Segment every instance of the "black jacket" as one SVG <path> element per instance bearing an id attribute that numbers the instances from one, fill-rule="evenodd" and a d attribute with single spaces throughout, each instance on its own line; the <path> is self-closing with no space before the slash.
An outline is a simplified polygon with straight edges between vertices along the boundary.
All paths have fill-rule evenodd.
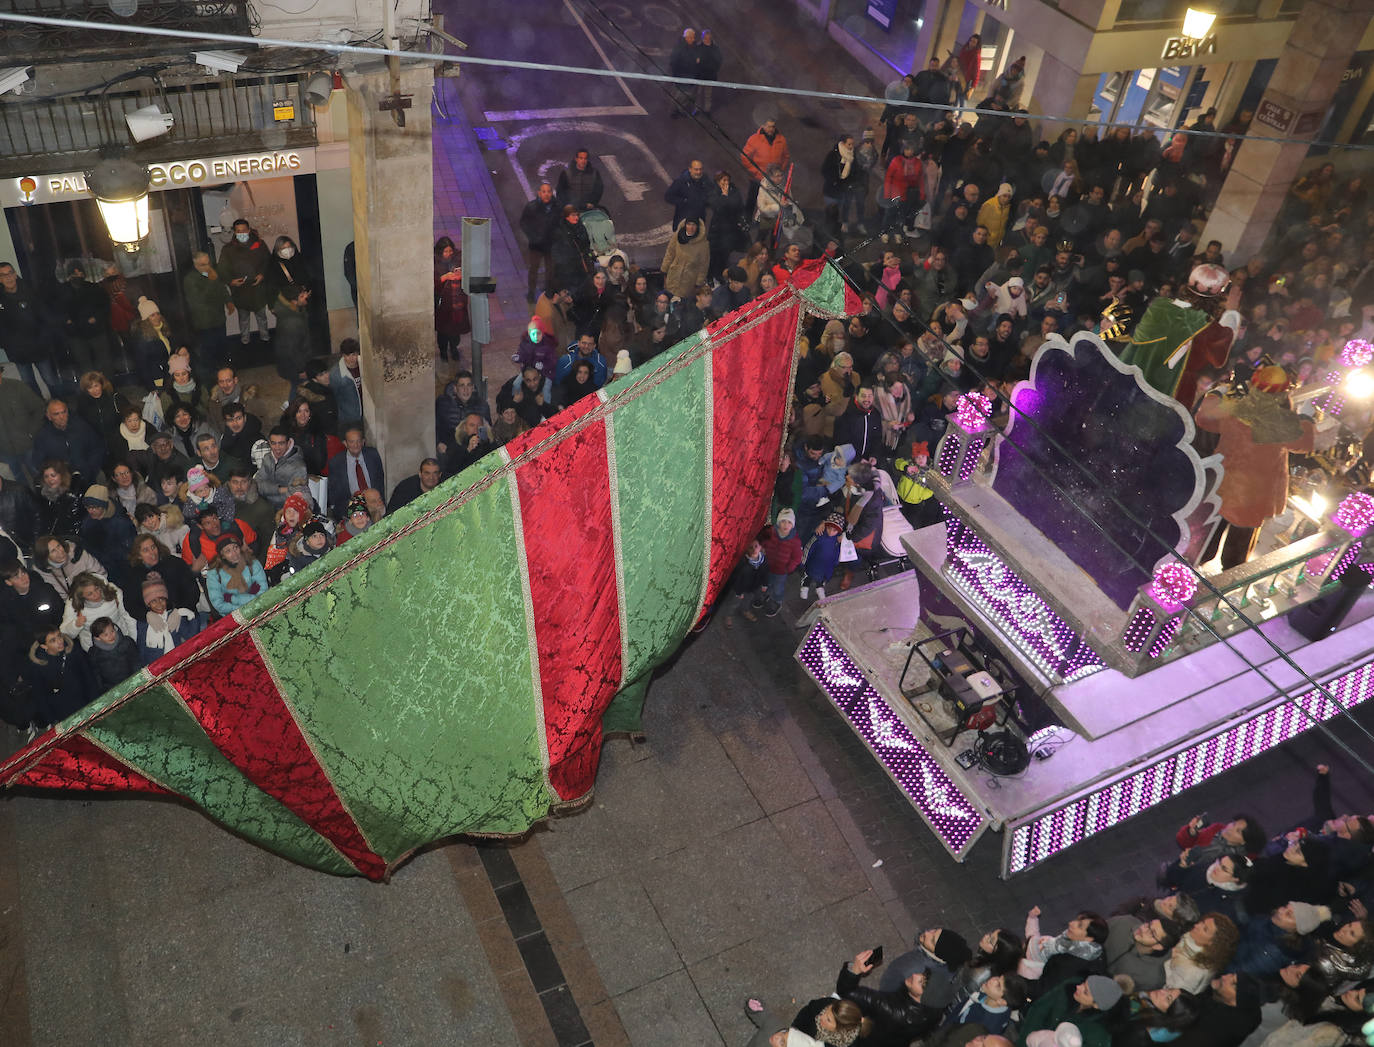
<path id="1" fill-rule="evenodd" d="M 525 236 L 531 249 L 546 252 L 550 249 L 554 232 L 561 218 L 561 206 L 556 197 L 547 204 L 537 198 L 530 201 L 524 207 L 519 222 L 521 231 Z"/>
<path id="2" fill-rule="evenodd" d="M 554 290 L 566 289 L 570 291 L 578 289 L 592 272 L 590 238 L 579 222 L 560 221 L 552 237 L 550 250 L 553 273 L 551 284 Z"/>
<path id="3" fill-rule="evenodd" d="M 0 287 L 0 349 L 4 349 L 10 359 L 18 363 L 36 363 L 49 355 L 49 347 L 45 344 L 44 319 L 37 301 L 26 282 L 19 280 L 15 292 L 9 293 Z"/>
<path id="4" fill-rule="evenodd" d="M 874 1024 L 873 1032 L 866 1042 L 876 1047 L 906 1047 L 913 1040 L 933 1030 L 940 1022 L 941 1012 L 912 999 L 904 988 L 888 993 L 862 986 L 859 976 L 851 971 L 848 964 L 843 964 L 837 979 L 836 992 L 838 996 L 854 1001 Z"/>
<path id="5" fill-rule="evenodd" d="M 105 449 L 101 437 L 87 422 L 74 412 L 69 411 L 67 426 L 63 431 L 58 429 L 47 419 L 36 435 L 31 460 L 36 467 L 50 457 L 68 462 L 72 470 L 80 475 L 87 485 L 93 483 L 103 467 Z"/>
<path id="6" fill-rule="evenodd" d="M 168 589 L 169 608 L 181 607 L 195 612 L 201 592 L 199 584 L 189 565 L 174 551 L 172 555 L 163 557 L 151 568 L 140 563 L 128 569 L 126 575 L 129 585 L 124 589 L 123 596 L 126 611 L 136 620 L 142 619 L 148 610 L 142 596 L 142 585 L 150 575 L 157 575 Z"/>
<path id="7" fill-rule="evenodd" d="M 36 534 L 37 514 L 32 495 L 23 487 L 11 481 L 5 481 L 0 489 L 0 529 L 10 536 L 27 552 L 31 547 Z"/>
<path id="8" fill-rule="evenodd" d="M 704 221 L 711 201 L 712 192 L 716 187 L 704 173 L 700 179 L 693 179 L 688 171 L 684 170 L 670 185 L 664 194 L 664 200 L 674 206 L 672 224 L 675 229 L 683 220 L 694 219 L 700 222 Z"/>
<path id="9" fill-rule="evenodd" d="M 137 647 L 132 639 L 117 630 L 115 647 L 108 650 L 102 649 L 98 643 L 94 643 L 87 653 L 95 683 L 93 697 L 117 685 L 136 673 L 143 667 Z"/>
<path id="10" fill-rule="evenodd" d="M 882 458 L 887 450 L 883 442 L 881 416 L 876 406 L 864 413 L 856 404 L 852 401 L 835 422 L 834 429 L 835 445 L 850 444 L 854 447 L 856 459 Z"/>
<path id="11" fill-rule="evenodd" d="M 226 428 L 220 441 L 221 457 L 239 460 L 244 463 L 251 463 L 252 459 L 251 454 L 253 446 L 258 440 L 264 439 L 261 421 L 255 416 L 245 411 L 245 424 L 240 434 L 234 434 Z"/>
<path id="12" fill-rule="evenodd" d="M 1214 994 L 1209 993 L 1205 999 L 1200 1015 L 1194 1023 L 1181 1031 L 1181 1035 L 1173 1043 L 1173 1047 L 1239 1047 L 1261 1023 L 1261 1012 L 1258 1006 L 1229 1006 L 1219 1001 Z"/>

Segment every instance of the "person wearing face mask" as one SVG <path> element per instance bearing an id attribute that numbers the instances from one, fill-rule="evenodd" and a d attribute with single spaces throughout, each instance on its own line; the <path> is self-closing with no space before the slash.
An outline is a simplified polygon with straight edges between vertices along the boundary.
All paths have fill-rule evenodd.
<path id="1" fill-rule="evenodd" d="M 232 224 L 232 239 L 222 248 L 215 268 L 220 278 L 228 283 L 233 302 L 239 314 L 240 343 L 247 346 L 250 335 L 249 313 L 256 319 L 259 341 L 269 342 L 267 305 L 275 298 L 267 281 L 268 267 L 273 260 L 266 246 L 253 230 L 247 220 L 240 218 Z"/>
<path id="2" fill-rule="evenodd" d="M 208 252 L 198 251 L 192 255 L 192 270 L 186 273 L 182 280 L 183 294 L 187 304 L 188 317 L 194 330 L 200 364 L 204 372 L 206 384 L 217 371 L 228 363 L 228 342 L 225 330 L 226 317 L 236 312 L 229 288 L 216 269 Z"/>

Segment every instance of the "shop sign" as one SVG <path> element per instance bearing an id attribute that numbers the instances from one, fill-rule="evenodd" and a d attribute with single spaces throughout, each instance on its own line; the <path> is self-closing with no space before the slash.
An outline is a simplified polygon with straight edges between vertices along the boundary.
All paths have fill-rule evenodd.
<path id="1" fill-rule="evenodd" d="M 1213 33 L 1201 38 L 1195 38 L 1184 36 L 1167 37 L 1161 56 L 1165 60 L 1179 60 L 1217 54 L 1217 34 Z"/>
<path id="2" fill-rule="evenodd" d="M 277 99 L 273 101 L 273 111 L 274 121 L 278 122 L 291 121 L 295 119 L 295 112 L 294 103 L 289 99 Z"/>
<path id="3" fill-rule="evenodd" d="M 211 185 L 262 178 L 311 173 L 315 170 L 314 149 L 299 150 L 275 150 L 200 159 L 171 161 L 149 164 L 150 186 L 153 191 Z M 0 207 L 83 199 L 89 196 L 83 172 L 71 172 L 0 179 Z"/>
<path id="4" fill-rule="evenodd" d="M 1297 115 L 1294 111 L 1269 99 L 1262 99 L 1257 108 L 1254 120 L 1282 133 L 1286 133 L 1292 125 Z"/>

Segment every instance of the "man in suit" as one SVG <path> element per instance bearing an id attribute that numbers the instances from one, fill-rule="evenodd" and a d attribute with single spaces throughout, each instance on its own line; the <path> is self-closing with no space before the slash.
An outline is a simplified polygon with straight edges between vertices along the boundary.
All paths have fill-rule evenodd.
<path id="1" fill-rule="evenodd" d="M 329 460 L 328 499 L 331 513 L 337 521 L 345 518 L 349 498 L 355 493 L 372 488 L 385 494 L 385 476 L 380 454 L 373 448 L 365 445 L 363 430 L 359 423 L 347 426 L 343 434 L 345 449 Z"/>

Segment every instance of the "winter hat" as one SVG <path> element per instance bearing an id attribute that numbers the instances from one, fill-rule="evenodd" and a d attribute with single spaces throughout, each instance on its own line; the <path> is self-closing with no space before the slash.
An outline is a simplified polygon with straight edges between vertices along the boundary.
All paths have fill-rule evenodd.
<path id="1" fill-rule="evenodd" d="M 785 523 L 791 526 L 795 529 L 796 521 L 796 515 L 793 509 L 789 508 L 783 508 L 777 515 L 775 522 L 779 526 Z"/>
<path id="2" fill-rule="evenodd" d="M 843 514 L 839 512 L 833 512 L 826 517 L 824 524 L 833 525 L 843 531 L 845 523 L 845 519 Z"/>
<path id="3" fill-rule="evenodd" d="M 170 432 L 162 430 L 153 434 L 148 441 L 150 447 L 160 441 L 164 441 L 171 443 L 173 438 Z"/>
<path id="4" fill-rule="evenodd" d="M 231 532 L 223 534 L 216 540 L 215 547 L 217 552 L 221 552 L 228 545 L 232 544 L 242 547 L 242 542 L 240 538 L 237 534 Z"/>
<path id="5" fill-rule="evenodd" d="M 350 517 L 360 513 L 366 515 L 368 514 L 368 510 L 366 498 L 360 491 L 351 496 L 347 504 L 346 516 Z"/>
<path id="6" fill-rule="evenodd" d="M 1010 196 L 1014 195 L 1014 190 L 1011 184 L 1003 182 L 999 186 L 996 195 L 1000 196 L 1005 195 Z"/>
<path id="7" fill-rule="evenodd" d="M 933 951 L 935 956 L 948 968 L 953 969 L 961 966 L 972 958 L 972 951 L 962 936 L 955 932 L 944 928 L 940 933 Z"/>
<path id="8" fill-rule="evenodd" d="M 104 485 L 95 484 L 90 486 L 86 491 L 82 500 L 84 508 L 97 507 L 104 509 L 109 508 L 109 491 Z"/>
<path id="9" fill-rule="evenodd" d="M 1007 280 L 1004 286 L 1007 288 L 1017 287 L 1015 288 L 1024 288 L 1024 282 L 1022 278 L 1018 276 L 1013 276 Z"/>
<path id="10" fill-rule="evenodd" d="M 1289 904 L 1294 916 L 1297 932 L 1302 935 L 1310 934 L 1323 923 L 1329 921 L 1332 917 L 1331 911 L 1328 907 L 1309 904 L 1304 902 L 1294 901 Z"/>
<path id="11" fill-rule="evenodd" d="M 1096 1006 L 1104 1012 L 1110 1009 L 1123 997 L 1123 990 L 1113 979 L 1102 975 L 1091 975 L 1086 980 L 1087 985 Z"/>
<path id="12" fill-rule="evenodd" d="M 157 576 L 150 576 L 142 583 L 141 592 L 145 604 L 151 600 L 160 597 L 168 599 L 170 595 L 165 584 Z"/>
<path id="13" fill-rule="evenodd" d="M 827 335 L 833 338 L 834 336 L 845 337 L 846 331 L 844 323 L 838 319 L 832 319 L 825 324 L 822 334 L 822 341 Z"/>
<path id="14" fill-rule="evenodd" d="M 1047 1029 L 1034 1031 L 1027 1035 L 1025 1039 L 1026 1047 L 1082 1047 L 1082 1035 L 1080 1030 L 1070 1022 L 1062 1022 L 1056 1029 L 1052 1030 Z"/>
<path id="15" fill-rule="evenodd" d="M 192 371 L 189 352 L 184 349 L 180 349 L 169 357 L 168 362 L 168 369 L 170 373 L 175 373 L 179 371 L 183 371 L 189 373 Z"/>
<path id="16" fill-rule="evenodd" d="M 194 491 L 209 484 L 208 475 L 205 469 L 201 466 L 193 466 L 188 470 L 186 480 L 188 487 L 188 491 Z"/>
<path id="17" fill-rule="evenodd" d="M 141 320 L 148 320 L 154 315 L 158 314 L 160 310 L 156 303 L 151 300 L 146 296 L 140 296 L 137 305 L 139 315 Z"/>
<path id="18" fill-rule="evenodd" d="M 306 521 L 312 518 L 313 514 L 309 499 L 303 494 L 297 492 L 290 495 L 284 502 L 283 511 L 287 508 L 292 508 L 297 512 L 299 520 Z"/>
<path id="19" fill-rule="evenodd" d="M 632 367 L 630 357 L 628 350 L 622 349 L 618 351 L 616 360 L 613 371 L 613 375 L 620 376 L 630 373 Z"/>
<path id="20" fill-rule="evenodd" d="M 312 520 L 302 528 L 302 537 L 307 539 L 317 534 L 321 535 L 328 536 L 328 530 L 320 520 Z"/>
<path id="21" fill-rule="evenodd" d="M 541 338 L 551 336 L 553 333 L 546 318 L 539 315 L 533 315 L 530 320 L 527 326 L 527 333 L 529 328 L 535 328 L 540 334 Z"/>

